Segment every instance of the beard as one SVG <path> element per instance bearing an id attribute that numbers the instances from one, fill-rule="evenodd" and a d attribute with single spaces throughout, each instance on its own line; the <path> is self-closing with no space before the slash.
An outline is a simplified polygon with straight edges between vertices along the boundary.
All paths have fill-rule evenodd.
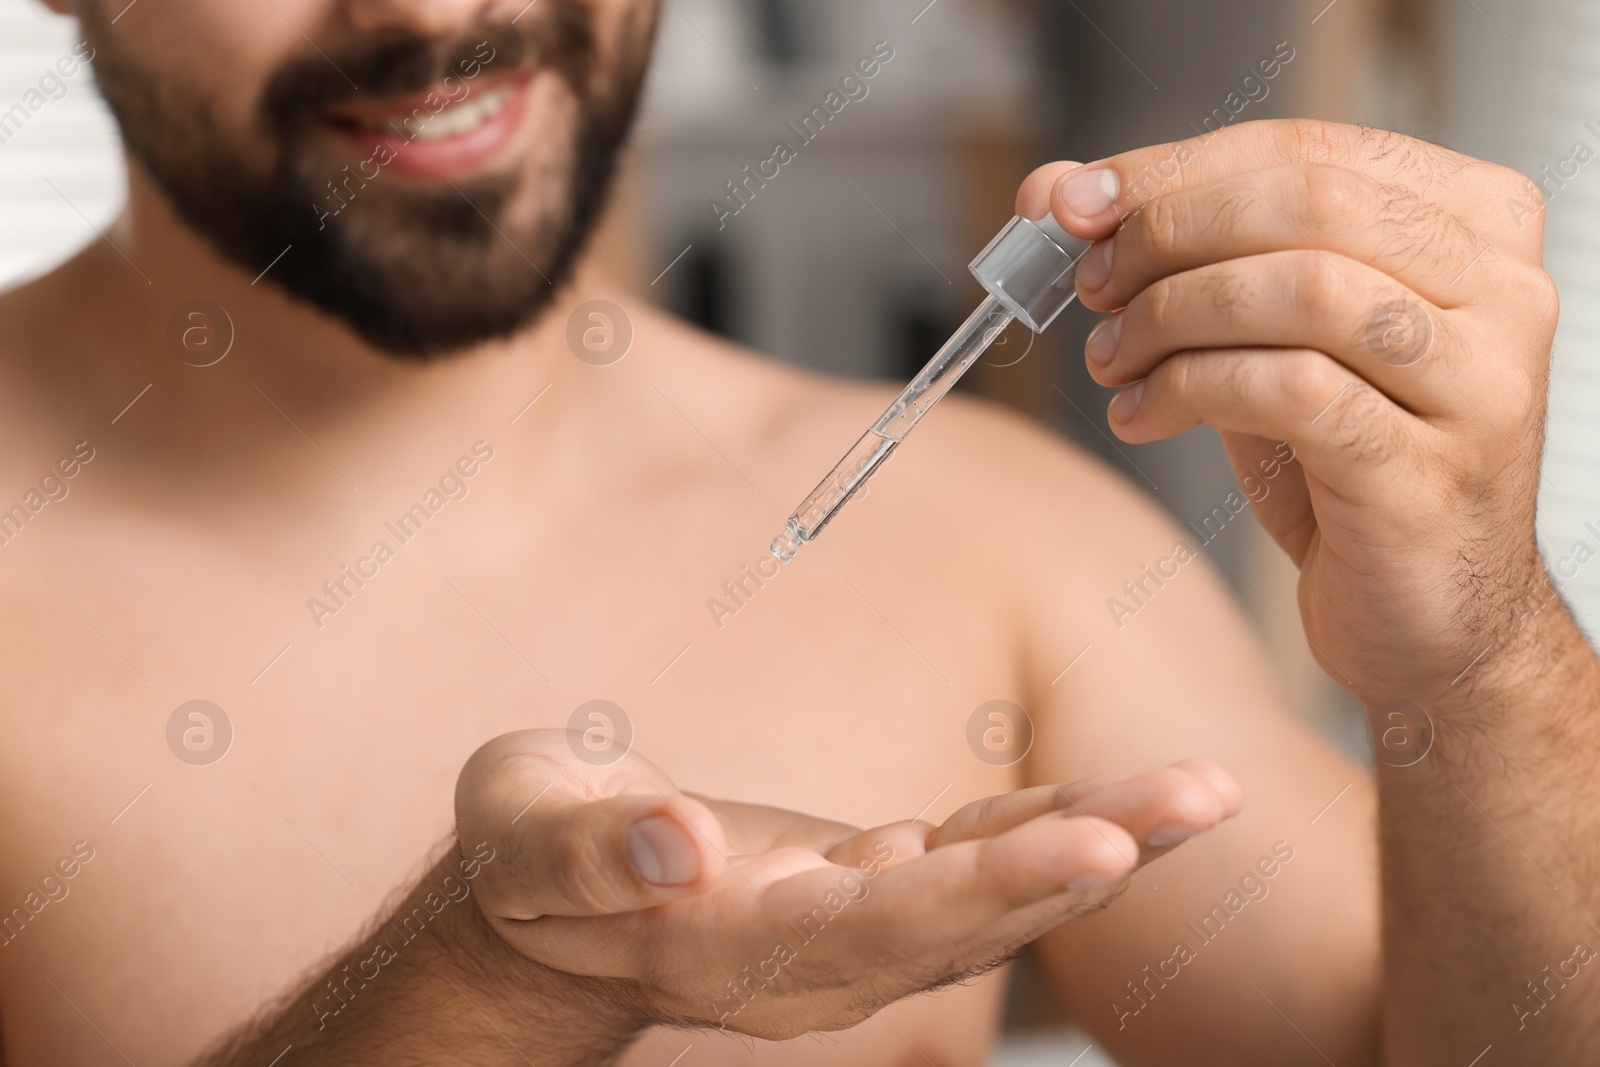
<path id="1" fill-rule="evenodd" d="M 151 70 L 104 22 L 96 4 L 84 5 L 84 34 L 95 50 L 94 76 L 120 127 L 125 146 L 185 222 L 252 276 L 273 264 L 263 279 L 338 319 L 375 348 L 397 357 L 427 359 L 514 334 L 540 316 L 566 281 L 601 214 L 636 111 L 654 27 L 654 5 L 640 3 L 621 33 L 615 57 L 603 68 L 590 10 L 579 0 L 543 0 L 512 23 L 486 21 L 446 40 L 391 36 L 289 61 L 269 79 L 260 96 L 254 129 L 231 133 L 208 104 L 204 88 L 182 84 L 182 71 Z M 355 167 L 330 151 L 328 109 L 373 98 L 423 92 L 452 78 L 459 86 L 484 73 L 539 76 L 522 91 L 541 128 L 514 160 L 484 175 L 429 189 L 384 175 L 378 154 Z M 427 112 L 395 132 L 413 137 Z"/>

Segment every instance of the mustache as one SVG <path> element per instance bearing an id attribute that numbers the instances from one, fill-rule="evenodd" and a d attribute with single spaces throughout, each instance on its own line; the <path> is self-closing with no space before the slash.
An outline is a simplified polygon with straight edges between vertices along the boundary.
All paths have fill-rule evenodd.
<path id="1" fill-rule="evenodd" d="M 288 62 L 269 79 L 262 96 L 261 117 L 268 132 L 287 133 L 317 120 L 324 110 L 369 99 L 414 93 L 436 86 L 449 76 L 459 79 L 486 69 L 500 73 L 549 69 L 560 75 L 581 98 L 587 98 L 597 57 L 596 35 L 590 11 L 576 0 L 543 0 L 514 21 L 484 21 L 451 34 L 448 38 L 430 38 L 408 33 L 323 49 Z"/>

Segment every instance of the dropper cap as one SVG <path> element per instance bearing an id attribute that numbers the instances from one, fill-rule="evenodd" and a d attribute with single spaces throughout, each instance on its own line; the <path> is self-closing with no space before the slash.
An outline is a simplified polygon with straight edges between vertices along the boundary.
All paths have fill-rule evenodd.
<path id="1" fill-rule="evenodd" d="M 1034 333 L 1042 333 L 1074 299 L 1077 263 L 1092 243 L 1068 235 L 1049 213 L 1038 222 L 1017 215 L 969 265 L 973 275 L 983 287 Z"/>

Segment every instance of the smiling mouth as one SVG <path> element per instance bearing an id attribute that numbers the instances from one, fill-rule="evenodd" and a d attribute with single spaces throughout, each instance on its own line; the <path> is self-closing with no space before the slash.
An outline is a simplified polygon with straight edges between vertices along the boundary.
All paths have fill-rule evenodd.
<path id="1" fill-rule="evenodd" d="M 452 102 L 442 85 L 411 95 L 330 109 L 324 116 L 325 126 L 365 155 L 380 153 L 385 169 L 394 169 L 415 178 L 436 180 L 464 176 L 483 169 L 500 156 L 520 127 L 533 75 L 524 75 L 473 88 Z"/>
<path id="2" fill-rule="evenodd" d="M 448 103 L 436 113 L 429 111 L 422 96 L 388 110 L 390 116 L 336 115 L 329 121 L 367 132 L 390 132 L 406 138 L 434 141 L 465 134 L 486 123 L 504 108 L 519 87 L 508 84 L 495 89 L 474 95 L 460 102 Z"/>

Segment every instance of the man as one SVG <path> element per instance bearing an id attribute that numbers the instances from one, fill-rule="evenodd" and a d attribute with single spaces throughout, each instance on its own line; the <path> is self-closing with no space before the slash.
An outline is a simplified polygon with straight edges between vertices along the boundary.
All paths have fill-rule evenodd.
<path id="1" fill-rule="evenodd" d="M 1595 662 L 1543 576 L 1531 524 L 1554 302 L 1533 229 L 1511 226 L 1502 205 L 1526 180 L 1400 136 L 1303 122 L 1262 124 L 1032 176 L 1018 206 L 1098 241 L 1078 276 L 1083 302 L 1114 314 L 1088 345 L 1123 439 L 1146 441 L 1208 422 L 1220 428 L 1259 517 L 1301 569 L 1300 609 L 1312 651 L 1402 743 L 1372 783 L 1295 722 L 1218 580 L 1171 525 L 1113 476 L 1043 434 L 974 402 L 943 408 L 833 532 L 778 575 L 762 562 L 775 523 L 886 400 L 883 388 L 817 380 L 703 336 L 608 287 L 580 255 L 632 111 L 657 12 L 650 0 L 304 0 L 183 6 L 55 0 L 76 13 L 130 153 L 130 203 L 117 224 L 63 268 L 0 299 L 6 527 L 7 643 L 5 925 L 0 988 L 6 1063 L 983 1063 L 997 1028 L 1005 959 L 1031 940 L 1064 1004 L 1124 1063 L 1578 1063 L 1600 1018 L 1595 956 Z M 623 359 L 592 357 L 622 320 L 597 300 L 623 306 L 633 334 Z M 1126 581 L 1139 590 L 1136 617 L 1106 619 Z"/>

